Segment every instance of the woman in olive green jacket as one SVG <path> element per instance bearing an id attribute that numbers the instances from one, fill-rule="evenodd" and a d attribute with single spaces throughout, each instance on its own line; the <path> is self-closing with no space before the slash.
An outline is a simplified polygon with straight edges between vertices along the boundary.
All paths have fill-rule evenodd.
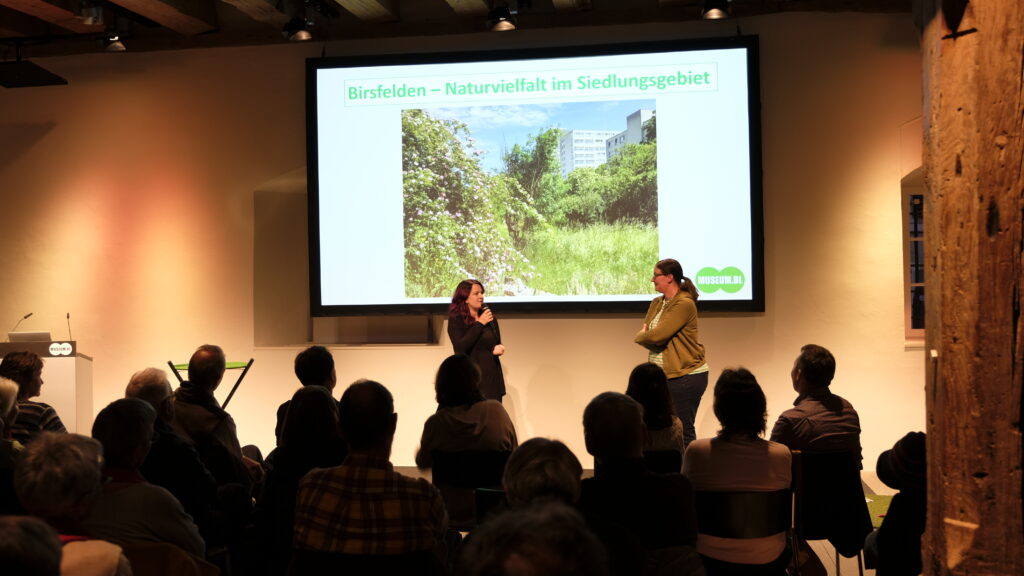
<path id="1" fill-rule="evenodd" d="M 652 278 L 655 289 L 663 295 L 653 300 L 645 317 L 643 328 L 636 335 L 635 342 L 648 349 L 648 360 L 662 367 L 668 379 L 668 385 L 676 414 L 683 422 L 685 444 L 696 438 L 694 422 L 698 406 L 708 383 L 708 367 L 705 360 L 705 350 L 698 337 L 698 319 L 696 303 L 699 295 L 692 281 L 684 275 L 680 263 L 673 259 L 663 259 L 656 264 Z"/>

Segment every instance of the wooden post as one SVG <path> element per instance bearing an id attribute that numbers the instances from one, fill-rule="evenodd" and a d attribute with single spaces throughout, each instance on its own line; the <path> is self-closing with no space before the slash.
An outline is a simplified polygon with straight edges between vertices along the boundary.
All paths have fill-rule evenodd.
<path id="1" fill-rule="evenodd" d="M 1024 575 L 1024 496 L 1022 480 L 1022 378 L 1024 374 L 1024 334 L 1021 313 L 1024 308 L 1024 264 L 1024 88 L 1022 82 L 1024 55 L 1024 2 L 1018 0 L 920 0 L 916 16 L 922 27 L 924 94 L 926 201 L 926 335 L 929 490 L 927 530 L 923 542 L 924 575 Z"/>

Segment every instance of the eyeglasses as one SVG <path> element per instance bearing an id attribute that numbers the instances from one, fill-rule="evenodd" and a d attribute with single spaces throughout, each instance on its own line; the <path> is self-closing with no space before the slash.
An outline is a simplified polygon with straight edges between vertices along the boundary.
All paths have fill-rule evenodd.
<path id="1" fill-rule="evenodd" d="M 658 274 L 654 274 L 651 279 L 652 281 L 656 278 L 660 276 L 669 276 L 669 274 L 661 273 L 656 273 Z"/>

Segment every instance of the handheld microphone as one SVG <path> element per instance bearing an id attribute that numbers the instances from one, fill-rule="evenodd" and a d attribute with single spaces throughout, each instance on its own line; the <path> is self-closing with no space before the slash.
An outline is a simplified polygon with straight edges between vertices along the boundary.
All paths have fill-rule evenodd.
<path id="1" fill-rule="evenodd" d="M 491 309 L 492 317 L 492 321 L 487 325 L 490 329 L 496 340 L 500 343 L 500 337 L 497 331 L 496 324 L 496 320 L 493 316 L 493 312 Z M 490 310 L 490 308 L 485 304 L 481 304 L 481 312 Z"/>
<path id="2" fill-rule="evenodd" d="M 70 313 L 68 312 L 66 316 L 67 320 L 68 333 L 69 335 L 68 340 L 71 341 L 73 340 L 71 329 L 70 320 Z"/>
<path id="3" fill-rule="evenodd" d="M 22 322 L 32 316 L 34 314 L 31 312 L 29 312 L 20 319 L 17 322 L 14 326 L 10 331 L 10 332 L 14 332 Z"/>

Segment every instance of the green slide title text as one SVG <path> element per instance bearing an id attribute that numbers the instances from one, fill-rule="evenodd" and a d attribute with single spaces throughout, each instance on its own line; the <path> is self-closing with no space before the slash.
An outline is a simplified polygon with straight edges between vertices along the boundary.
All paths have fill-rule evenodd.
<path id="1" fill-rule="evenodd" d="M 446 81 L 440 86 L 422 86 L 403 82 L 379 83 L 375 85 L 348 85 L 346 97 L 350 101 L 401 100 L 424 98 L 430 96 L 447 97 L 565 92 L 591 92 L 609 90 L 634 89 L 644 92 L 651 90 L 663 90 L 674 87 L 709 86 L 715 82 L 710 71 L 679 71 L 669 74 L 649 74 L 625 75 L 613 72 L 597 75 L 586 74 L 571 78 L 558 77 L 544 78 L 538 76 L 492 81 Z"/>

